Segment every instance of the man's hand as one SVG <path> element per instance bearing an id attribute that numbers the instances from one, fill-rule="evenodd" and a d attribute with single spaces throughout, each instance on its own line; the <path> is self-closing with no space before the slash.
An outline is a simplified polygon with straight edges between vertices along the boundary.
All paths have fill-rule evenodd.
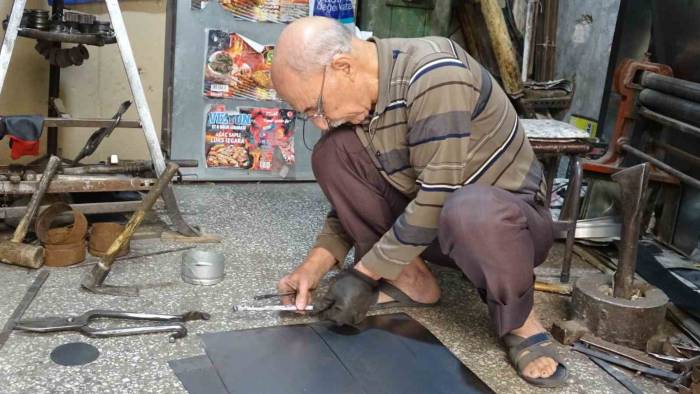
<path id="1" fill-rule="evenodd" d="M 303 311 L 309 303 L 311 293 L 318 285 L 322 277 L 332 268 L 335 263 L 335 258 L 326 250 L 319 248 L 315 248 L 310 253 L 306 260 L 291 273 L 283 277 L 277 284 L 279 294 L 286 293 L 295 293 L 295 296 L 288 296 L 282 297 L 282 303 L 286 305 L 295 304 L 297 310 Z"/>
<path id="2" fill-rule="evenodd" d="M 361 322 L 365 317 L 369 309 L 378 300 L 378 293 L 377 289 L 379 282 L 353 268 L 342 272 L 337 276 L 335 281 L 330 287 L 327 292 L 315 305 L 314 310 L 314 314 L 318 314 L 322 319 L 332 321 L 338 326 L 347 325 L 355 325 Z"/>

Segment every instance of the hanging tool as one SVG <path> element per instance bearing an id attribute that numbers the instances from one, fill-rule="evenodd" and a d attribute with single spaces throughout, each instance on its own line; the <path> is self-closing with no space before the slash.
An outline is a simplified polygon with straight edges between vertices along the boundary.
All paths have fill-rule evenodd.
<path id="1" fill-rule="evenodd" d="M 195 320 L 209 320 L 210 315 L 203 312 L 194 311 L 185 313 L 181 315 L 173 315 L 142 313 L 107 310 L 91 310 L 81 315 L 66 317 L 48 317 L 17 321 L 14 327 L 17 330 L 39 333 L 43 333 L 67 331 L 75 331 L 92 338 L 98 338 L 118 336 L 125 336 L 156 333 L 173 332 L 170 338 L 171 342 L 187 335 L 187 330 L 183 322 Z M 97 329 L 89 326 L 91 320 L 105 318 L 127 320 L 150 321 L 173 323 L 167 324 L 146 326 L 107 328 Z"/>
<path id="2" fill-rule="evenodd" d="M 129 108 L 132 102 L 128 100 L 122 103 L 115 114 L 111 119 L 113 120 L 109 126 L 98 129 L 91 135 L 85 145 L 73 160 L 73 164 L 77 164 L 84 158 L 93 154 L 104 138 L 109 137 L 113 131 L 121 121 L 121 119 L 124 114 Z"/>
<path id="3" fill-rule="evenodd" d="M 0 350 L 9 337 L 14 327 L 17 320 L 21 319 L 23 315 L 30 305 L 49 275 L 49 271 L 43 269 L 37 276 L 31 286 L 27 290 L 23 298 L 8 320 L 0 333 Z"/>
<path id="4" fill-rule="evenodd" d="M 298 311 L 295 305 L 277 305 L 259 306 L 235 305 L 233 305 L 233 312 L 244 311 Z M 313 311 L 313 305 L 308 305 L 303 309 L 306 311 Z"/>
<path id="5" fill-rule="evenodd" d="M 103 282 L 109 273 L 117 255 L 125 243 L 129 241 L 136 229 L 143 220 L 147 211 L 151 209 L 156 200 L 168 184 L 179 168 L 176 163 L 168 163 L 167 167 L 158 179 L 156 183 L 144 198 L 140 207 L 133 214 L 122 233 L 116 238 L 105 254 L 93 269 L 84 276 L 81 283 L 82 287 L 94 293 L 127 296 L 138 296 L 138 289 L 130 287 L 104 285 Z"/>
<path id="6" fill-rule="evenodd" d="M 61 160 L 57 157 L 52 155 L 48 162 L 37 187 L 29 202 L 25 213 L 18 225 L 11 240 L 0 242 L 0 261 L 11 264 L 32 268 L 38 268 L 43 264 L 44 258 L 44 250 L 41 246 L 25 244 L 22 241 L 28 232 L 29 226 L 36 214 L 42 199 L 50 183 L 60 164 Z"/>

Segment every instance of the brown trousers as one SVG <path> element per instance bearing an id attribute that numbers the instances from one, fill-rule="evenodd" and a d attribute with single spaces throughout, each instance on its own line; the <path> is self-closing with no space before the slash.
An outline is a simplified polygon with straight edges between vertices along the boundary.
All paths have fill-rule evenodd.
<path id="1" fill-rule="evenodd" d="M 491 186 L 472 184 L 455 191 L 444 204 L 439 223 L 437 240 L 420 255 L 430 263 L 457 266 L 476 287 L 482 299 L 486 302 L 498 335 L 502 336 L 523 324 L 533 306 L 534 267 L 543 262 L 553 242 L 552 222 L 549 210 L 535 201 L 534 195 L 513 193 Z M 396 189 L 379 173 L 352 129 L 338 129 L 325 134 L 315 146 L 312 156 L 312 167 L 318 183 L 334 209 L 345 231 L 354 241 L 356 262 L 389 230 L 410 200 Z"/>

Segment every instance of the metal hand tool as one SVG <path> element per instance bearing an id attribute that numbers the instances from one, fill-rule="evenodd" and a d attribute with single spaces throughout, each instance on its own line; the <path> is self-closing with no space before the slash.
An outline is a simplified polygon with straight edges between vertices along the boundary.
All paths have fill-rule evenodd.
<path id="1" fill-rule="evenodd" d="M 121 119 L 124 114 L 129 108 L 132 102 L 128 100 L 122 103 L 115 114 L 112 118 L 113 122 L 107 127 L 100 128 L 91 135 L 85 145 L 72 161 L 75 165 L 84 158 L 89 156 L 94 153 L 104 138 L 109 137 L 112 132 L 121 121 Z"/>
<path id="2" fill-rule="evenodd" d="M 293 305 L 277 305 L 259 306 L 235 305 L 233 305 L 233 312 L 242 311 L 297 311 L 298 309 Z M 307 305 L 304 310 L 307 311 L 313 311 L 313 305 Z"/>
<path id="3" fill-rule="evenodd" d="M 208 320 L 210 315 L 203 312 L 194 311 L 179 315 L 170 315 L 104 310 L 91 310 L 81 315 L 66 317 L 48 317 L 17 321 L 14 328 L 18 330 L 40 333 L 67 331 L 75 331 L 89 337 L 95 338 L 136 335 L 153 333 L 172 332 L 171 341 L 187 336 L 187 330 L 182 322 L 194 320 Z M 98 329 L 88 326 L 92 321 L 100 318 L 162 322 L 173 323 L 147 326 L 123 327 Z"/>
<path id="4" fill-rule="evenodd" d="M 133 254 L 116 258 L 115 261 L 122 261 L 135 259 L 143 257 L 149 257 L 164 254 L 173 253 L 181 251 L 189 250 L 194 248 L 197 246 L 184 246 L 186 247 L 181 247 L 150 252 L 141 253 Z M 75 268 L 89 266 L 94 265 L 98 263 L 98 261 L 90 261 L 71 266 L 68 268 Z"/>
<path id="5" fill-rule="evenodd" d="M 61 162 L 60 158 L 51 155 L 35 192 L 32 196 L 29 202 L 25 213 L 18 225 L 11 240 L 0 242 L 0 262 L 33 268 L 38 268 L 44 263 L 44 249 L 40 246 L 21 243 L 28 231 L 30 224 L 35 217 L 42 199 L 49 185 Z"/>
<path id="6" fill-rule="evenodd" d="M 16 321 L 21 318 L 37 294 L 49 275 L 49 271 L 43 269 L 37 276 L 31 286 L 27 290 L 23 298 L 8 320 L 0 333 L 0 349 L 2 348 L 5 342 L 6 342 L 15 326 Z"/>
<path id="7" fill-rule="evenodd" d="M 138 296 L 138 289 L 131 287 L 108 286 L 103 283 L 109 273 L 117 255 L 127 241 L 128 242 L 137 228 L 143 220 L 147 211 L 151 209 L 178 169 L 177 165 L 173 163 L 168 163 L 166 170 L 161 174 L 156 183 L 144 198 L 141 205 L 131 218 L 120 235 L 116 238 L 98 264 L 83 277 L 81 284 L 82 287 L 94 293 L 127 296 Z"/>

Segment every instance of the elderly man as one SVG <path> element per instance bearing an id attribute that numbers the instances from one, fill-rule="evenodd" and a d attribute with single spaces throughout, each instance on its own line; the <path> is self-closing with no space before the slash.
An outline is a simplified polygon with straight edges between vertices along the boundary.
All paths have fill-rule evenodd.
<path id="1" fill-rule="evenodd" d="M 543 203 L 545 187 L 541 166 L 535 157 L 509 99 L 486 70 L 453 41 L 442 37 L 358 40 L 332 19 L 312 17 L 295 21 L 284 30 L 278 41 L 272 69 L 273 84 L 281 97 L 325 132 L 311 155 L 314 173 L 332 208 L 309 256 L 295 271 L 279 280 L 279 291 L 296 293 L 295 299 L 284 299 L 303 311 L 321 278 L 354 247 L 355 266 L 340 273 L 315 308 L 322 318 L 341 324 L 358 324 L 372 306 L 391 299 L 378 290 L 397 289 L 415 303 L 431 305 L 440 297 L 439 285 L 423 261 L 458 266 L 475 286 L 487 306 L 497 333 L 504 341 L 516 370 L 526 381 L 539 386 L 563 385 L 568 371 L 558 360 L 553 343 L 533 311 L 533 268 L 545 259 L 553 239 L 551 216 Z"/>

